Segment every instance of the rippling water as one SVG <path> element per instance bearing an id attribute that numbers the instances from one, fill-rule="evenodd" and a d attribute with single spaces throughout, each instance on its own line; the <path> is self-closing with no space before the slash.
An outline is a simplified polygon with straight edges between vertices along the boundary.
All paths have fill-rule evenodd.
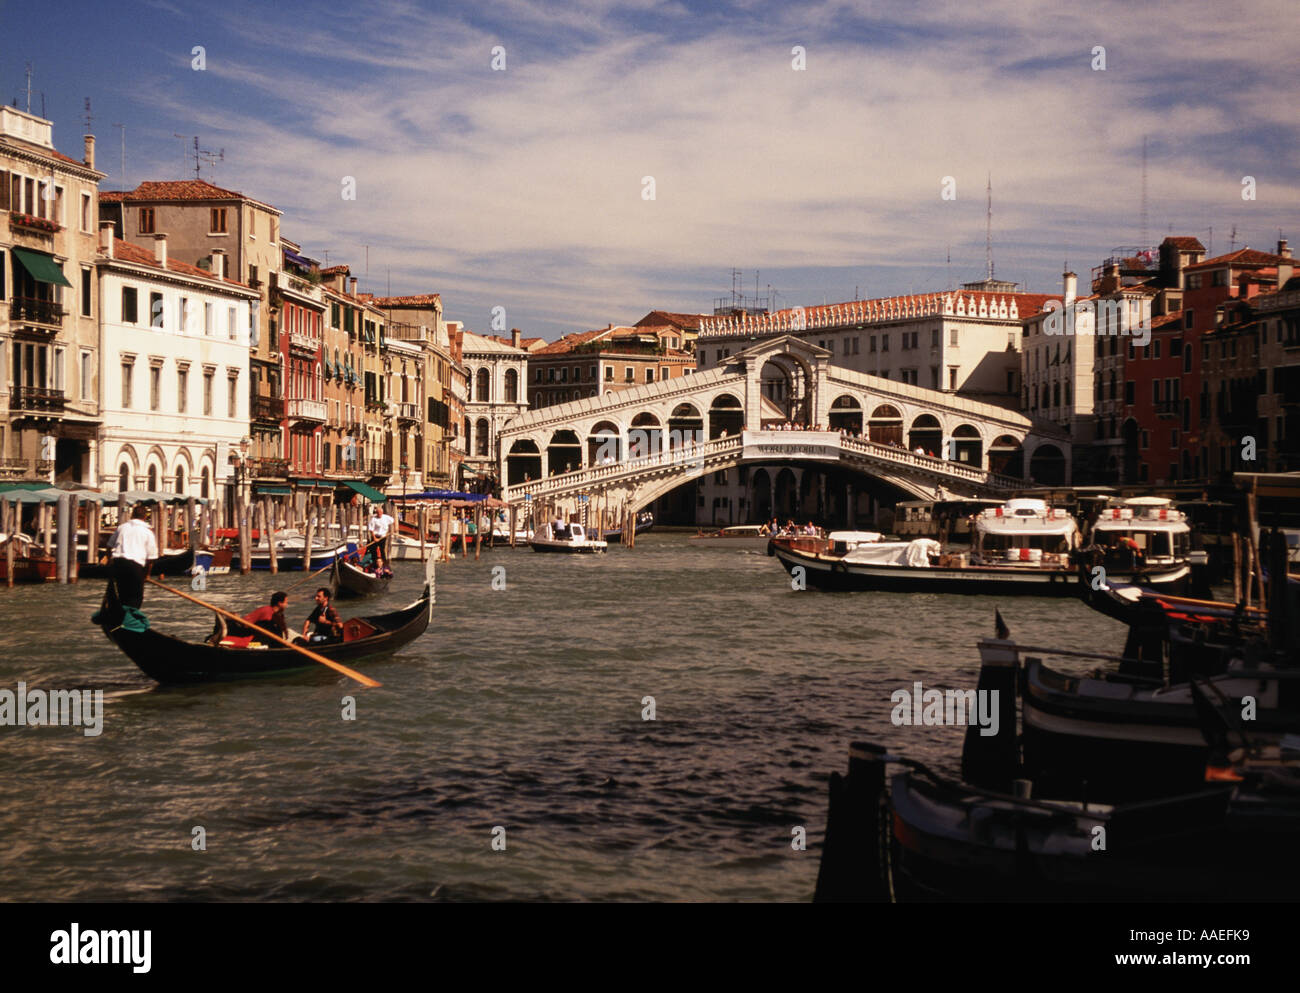
<path id="1" fill-rule="evenodd" d="M 849 741 L 873 737 L 950 773 L 958 767 L 963 728 L 893 728 L 888 695 L 918 679 L 928 686 L 975 686 L 978 637 L 992 633 L 994 598 L 895 594 L 794 592 L 778 562 L 760 553 L 688 547 L 685 536 L 651 533 L 602 557 L 546 556 L 508 548 L 438 566 L 435 619 L 424 637 L 395 656 L 356 665 L 385 685 L 366 691 L 327 670 L 287 680 L 159 689 L 88 623 L 102 592 L 101 583 L 0 589 L 0 687 L 103 688 L 104 733 L 86 738 L 78 728 L 0 728 L 0 900 L 808 900 L 813 891 L 825 822 L 827 775 L 845 768 Z M 1072 600 L 1017 598 L 999 604 L 1020 641 L 1107 652 L 1121 648 L 1123 628 Z M 300 576 L 212 577 L 206 598 L 244 612 Z M 210 615 L 151 587 L 144 610 L 159 629 L 199 639 L 211 629 Z M 342 603 L 344 615 L 382 612 L 414 600 L 422 580 L 419 563 L 400 563 L 387 598 Z M 310 606 L 307 584 L 290 605 L 299 627 Z M 342 696 L 356 696 L 357 721 L 342 721 Z M 791 850 L 795 826 L 807 828 L 808 851 Z M 195 825 L 206 828 L 207 851 L 190 849 Z M 506 567 L 506 590 L 492 589 L 492 567 Z M 654 696 L 657 721 L 642 720 L 644 696 Z M 495 826 L 505 827 L 506 851 L 491 849 Z"/>

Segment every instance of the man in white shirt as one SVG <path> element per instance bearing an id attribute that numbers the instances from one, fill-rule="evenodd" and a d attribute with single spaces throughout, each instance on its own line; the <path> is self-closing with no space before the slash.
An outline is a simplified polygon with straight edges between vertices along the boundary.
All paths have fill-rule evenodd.
<path id="1" fill-rule="evenodd" d="M 143 504 L 137 504 L 133 510 L 131 518 L 120 525 L 114 535 L 112 547 L 112 575 L 117 591 L 119 600 L 123 605 L 139 608 L 142 604 L 144 583 L 150 563 L 159 557 L 158 544 L 152 528 L 147 522 L 148 510 Z"/>
<path id="2" fill-rule="evenodd" d="M 389 529 L 395 522 L 394 518 L 383 511 L 380 505 L 375 505 L 369 524 L 369 530 L 372 536 L 372 540 L 369 547 L 375 557 L 377 570 L 381 570 L 385 567 L 387 558 Z"/>

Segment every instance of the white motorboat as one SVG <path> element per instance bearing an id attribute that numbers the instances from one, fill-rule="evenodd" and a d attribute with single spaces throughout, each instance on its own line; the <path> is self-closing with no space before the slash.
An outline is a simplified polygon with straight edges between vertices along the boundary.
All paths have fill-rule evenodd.
<path id="1" fill-rule="evenodd" d="M 539 528 L 529 544 L 535 552 L 579 554 L 586 553 L 601 553 L 607 551 L 608 543 L 602 540 L 589 538 L 582 524 L 574 523 L 557 528 L 555 524 L 549 522 Z"/>

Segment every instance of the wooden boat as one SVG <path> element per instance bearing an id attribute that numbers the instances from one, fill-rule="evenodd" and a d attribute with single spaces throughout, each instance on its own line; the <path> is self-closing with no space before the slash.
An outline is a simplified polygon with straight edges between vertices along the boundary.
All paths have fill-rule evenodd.
<path id="1" fill-rule="evenodd" d="M 530 543 L 530 547 L 536 552 L 574 554 L 604 553 L 607 549 L 607 543 L 602 540 L 588 538 L 582 524 L 570 524 L 564 531 L 556 533 L 553 523 L 548 523 L 541 526 Z"/>
<path id="2" fill-rule="evenodd" d="M 771 537 L 768 527 L 764 525 L 740 525 L 722 528 L 711 532 L 701 532 L 688 538 L 690 547 L 753 550 L 762 550 L 767 548 Z"/>
<path id="3" fill-rule="evenodd" d="M 153 628 L 139 633 L 121 626 L 125 613 L 110 582 L 97 620 L 103 631 L 146 675 L 160 683 L 194 683 L 289 675 L 307 670 L 330 671 L 287 647 L 223 647 L 207 642 L 190 642 L 161 633 Z M 311 651 L 343 663 L 393 652 L 422 636 L 430 622 L 433 602 L 430 583 L 426 583 L 419 599 L 403 609 L 389 613 L 345 620 L 343 642 L 310 643 Z"/>
<path id="4" fill-rule="evenodd" d="M 1300 798 L 1294 770 L 1276 760 L 1258 770 L 1243 761 L 1231 782 L 1201 782 L 1198 789 L 1176 796 L 1118 805 L 1032 799 L 1033 783 L 1021 779 L 1018 794 L 1001 793 L 941 778 L 921 764 L 887 754 L 878 746 L 856 742 L 851 748 L 849 777 L 831 776 L 831 807 L 815 900 L 980 901 L 1292 900 L 1300 877 L 1300 860 L 1294 859 L 1294 839 L 1300 827 Z M 1243 858 L 1260 869 L 1244 873 Z M 886 764 L 899 771 L 887 779 Z M 1279 771 L 1288 779 L 1279 790 Z"/>
<path id="5" fill-rule="evenodd" d="M 332 574 L 332 583 L 339 597 L 361 597 L 386 593 L 391 582 L 391 572 L 387 575 L 378 575 L 366 571 L 345 557 L 336 557 Z"/>
<path id="6" fill-rule="evenodd" d="M 0 535 L 0 582 L 7 583 L 9 579 L 8 556 L 7 544 L 13 543 L 15 556 L 14 560 L 13 581 L 17 583 L 39 583 L 57 580 L 57 559 L 32 539 L 20 533 L 9 535 Z"/>
<path id="7" fill-rule="evenodd" d="M 195 552 L 195 567 L 203 569 L 206 575 L 226 575 L 230 573 L 232 563 L 234 555 L 234 550 L 230 545 L 213 549 L 200 549 Z"/>
<path id="8" fill-rule="evenodd" d="M 276 530 L 276 554 L 278 571 L 294 571 L 303 569 L 303 561 L 305 538 L 295 533 Z M 328 566 L 335 556 L 346 551 L 346 545 L 314 537 L 310 554 L 310 563 L 307 571 L 314 571 Z M 252 548 L 250 558 L 252 571 L 268 571 L 270 567 L 270 553 L 264 539 Z M 241 557 L 237 548 L 233 553 L 231 567 L 238 571 L 241 566 Z"/>

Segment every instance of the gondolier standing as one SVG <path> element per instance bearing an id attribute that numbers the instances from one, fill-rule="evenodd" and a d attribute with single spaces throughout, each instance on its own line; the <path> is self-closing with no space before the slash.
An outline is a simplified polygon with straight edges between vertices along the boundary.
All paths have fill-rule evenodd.
<path id="1" fill-rule="evenodd" d="M 387 561 L 389 528 L 396 522 L 391 516 L 383 512 L 382 507 L 376 503 L 373 509 L 373 513 L 369 523 L 369 530 L 372 536 L 372 540 L 369 547 L 375 558 L 377 571 L 383 569 Z"/>
<path id="2" fill-rule="evenodd" d="M 150 564 L 159 557 L 158 544 L 152 528 L 147 522 L 148 510 L 143 504 L 137 504 L 133 510 L 131 518 L 120 525 L 114 535 L 112 549 L 112 574 L 119 600 L 123 605 L 138 608 L 142 605 L 144 583 Z"/>

